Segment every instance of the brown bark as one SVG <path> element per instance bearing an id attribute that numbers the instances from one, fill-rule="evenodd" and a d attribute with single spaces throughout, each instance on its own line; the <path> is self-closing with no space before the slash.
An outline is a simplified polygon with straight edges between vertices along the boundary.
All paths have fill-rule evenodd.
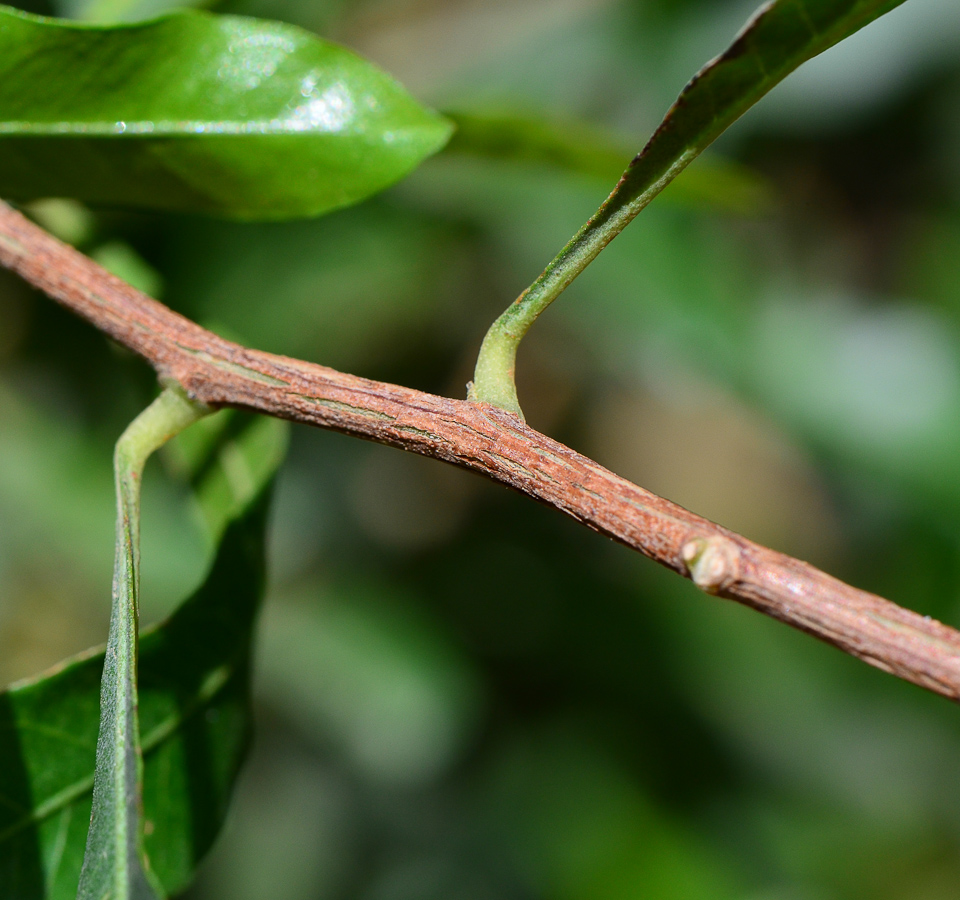
<path id="1" fill-rule="evenodd" d="M 872 665 L 955 700 L 960 700 L 960 632 L 848 585 L 803 562 L 765 548 L 618 477 L 595 462 L 526 426 L 517 417 L 492 406 L 439 397 L 399 386 L 364 379 L 310 363 L 249 349 L 218 337 L 134 289 L 0 201 L 0 263 L 148 361 L 162 379 L 177 381 L 194 398 L 215 406 L 233 406 L 357 436 L 435 458 L 475 471 L 558 509 L 596 531 L 614 539 L 693 580 L 705 591 L 738 601 L 815 636 Z"/>

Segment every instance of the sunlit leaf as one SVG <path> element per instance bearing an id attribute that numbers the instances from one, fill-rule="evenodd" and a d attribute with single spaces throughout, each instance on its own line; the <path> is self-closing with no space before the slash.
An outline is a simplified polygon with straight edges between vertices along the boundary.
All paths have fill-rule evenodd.
<path id="1" fill-rule="evenodd" d="M 240 218 L 286 218 L 319 214 L 360 200 L 403 177 L 448 139 L 450 123 L 419 105 L 388 76 L 350 52 L 291 25 L 183 10 L 143 24 L 98 27 L 37 17 L 0 6 L 0 193 L 22 200 L 45 196 L 73 197 L 87 202 L 217 214 Z"/>

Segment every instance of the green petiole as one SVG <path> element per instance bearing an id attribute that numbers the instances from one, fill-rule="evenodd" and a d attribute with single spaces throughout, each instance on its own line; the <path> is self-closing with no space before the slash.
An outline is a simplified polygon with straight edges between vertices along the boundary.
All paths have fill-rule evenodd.
<path id="1" fill-rule="evenodd" d="M 473 381 L 468 388 L 468 399 L 498 406 L 523 418 L 517 395 L 514 376 L 517 349 L 521 340 L 539 316 L 664 187 L 678 175 L 699 153 L 699 149 L 682 154 L 655 182 L 639 189 L 631 166 L 616 187 L 599 209 L 566 245 L 528 289 L 515 300 L 490 327 L 481 346 Z"/>
<path id="2" fill-rule="evenodd" d="M 101 707 L 94 782 L 92 816 L 77 896 L 78 900 L 150 900 L 163 895 L 146 862 L 140 818 L 142 766 L 137 704 L 137 653 L 138 643 L 140 496 L 142 474 L 148 457 L 169 439 L 213 410 L 188 398 L 179 387 L 170 386 L 128 426 L 115 447 L 114 465 L 117 502 L 117 522 L 111 617 L 101 687 Z"/>

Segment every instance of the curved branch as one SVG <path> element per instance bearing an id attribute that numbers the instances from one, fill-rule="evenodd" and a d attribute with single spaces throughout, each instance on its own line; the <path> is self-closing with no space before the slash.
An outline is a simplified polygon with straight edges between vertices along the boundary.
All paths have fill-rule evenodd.
<path id="1" fill-rule="evenodd" d="M 0 202 L 0 263 L 148 361 L 162 379 L 178 382 L 194 399 L 213 406 L 232 406 L 349 434 L 435 458 L 469 469 L 531 496 L 693 580 L 705 591 L 739 602 L 811 634 L 876 667 L 956 701 L 960 700 L 960 632 L 848 585 L 803 562 L 763 547 L 620 478 L 595 462 L 526 426 L 518 417 L 488 404 L 454 400 L 338 372 L 326 367 L 242 347 L 214 335 L 130 286 Z"/>

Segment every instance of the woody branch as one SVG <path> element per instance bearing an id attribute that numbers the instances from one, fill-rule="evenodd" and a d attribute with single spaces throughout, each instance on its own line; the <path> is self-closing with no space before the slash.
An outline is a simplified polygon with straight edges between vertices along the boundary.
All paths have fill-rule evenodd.
<path id="1" fill-rule="evenodd" d="M 191 397 L 212 406 L 230 406 L 337 431 L 428 456 L 474 471 L 545 503 L 690 579 L 709 592 L 741 603 L 817 637 L 878 668 L 954 700 L 960 700 L 960 632 L 835 579 L 808 564 L 755 543 L 622 479 L 597 463 L 525 425 L 517 416 L 489 404 L 451 399 L 343 373 L 319 365 L 250 349 L 220 338 L 133 288 L 0 201 L 0 263 L 150 363 L 162 381 L 178 382 Z"/>

